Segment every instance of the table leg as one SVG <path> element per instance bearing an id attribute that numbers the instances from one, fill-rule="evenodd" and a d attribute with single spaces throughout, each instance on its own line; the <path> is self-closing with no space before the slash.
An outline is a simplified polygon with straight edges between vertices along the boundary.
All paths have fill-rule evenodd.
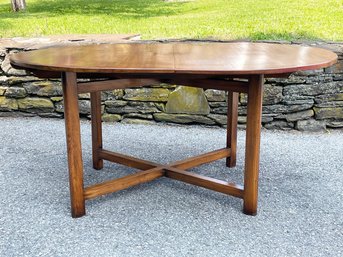
<path id="1" fill-rule="evenodd" d="M 101 112 L 101 92 L 99 91 L 97 92 L 93 92 L 89 95 L 91 95 L 91 111 L 92 133 L 92 146 L 93 164 L 93 168 L 97 170 L 99 170 L 103 168 L 103 161 L 99 156 L 99 152 L 102 148 L 102 133 Z"/>
<path id="2" fill-rule="evenodd" d="M 62 79 L 64 102 L 64 110 L 65 120 L 66 136 L 68 157 L 69 175 L 71 206 L 71 213 L 74 218 L 83 216 L 85 213 L 85 205 L 83 181 L 83 168 L 81 144 L 79 110 L 77 88 L 76 73 L 70 72 L 64 72 L 62 75 Z"/>
<path id="3" fill-rule="evenodd" d="M 261 124 L 262 107 L 263 89 L 263 85 L 264 79 L 263 75 L 257 75 L 251 77 L 249 82 L 247 114 L 246 137 L 245 169 L 244 180 L 244 194 L 243 201 L 244 199 L 243 213 L 250 215 L 256 215 L 257 211 L 258 187 L 259 161 L 260 140 Z"/>
<path id="4" fill-rule="evenodd" d="M 228 100 L 227 121 L 227 148 L 231 148 L 230 155 L 231 156 L 226 159 L 226 166 L 229 167 L 235 167 L 236 165 L 236 161 L 237 139 L 237 133 L 238 111 L 238 99 L 239 93 L 235 92 L 228 92 Z"/>

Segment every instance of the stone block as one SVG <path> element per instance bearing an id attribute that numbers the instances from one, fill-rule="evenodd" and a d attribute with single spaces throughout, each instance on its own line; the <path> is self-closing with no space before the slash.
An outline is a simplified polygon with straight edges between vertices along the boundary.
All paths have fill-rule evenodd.
<path id="1" fill-rule="evenodd" d="M 163 103 L 155 103 L 155 105 L 159 111 L 164 112 L 165 112 L 165 104 Z"/>
<path id="2" fill-rule="evenodd" d="M 326 126 L 324 121 L 319 121 L 312 119 L 308 119 L 310 120 L 301 120 L 297 121 L 296 125 L 296 129 L 300 131 L 304 131 L 317 132 L 324 131 L 326 130 Z"/>
<path id="3" fill-rule="evenodd" d="M 343 91 L 343 83 L 341 82 L 331 82 L 329 83 L 318 83 L 308 84 L 292 85 L 284 87 L 284 89 L 283 93 L 285 96 L 288 95 L 296 95 L 313 96 L 327 94 L 331 94 L 338 93 Z"/>
<path id="4" fill-rule="evenodd" d="M 309 118 L 313 116 L 314 116 L 314 112 L 311 108 L 310 110 L 308 110 L 292 113 L 286 115 L 286 120 L 289 122 L 300 120 L 308 119 Z"/>
<path id="5" fill-rule="evenodd" d="M 343 107 L 343 101 L 334 101 L 330 102 L 324 102 L 319 104 L 315 104 L 314 106 L 320 108 L 326 108 L 339 107 Z"/>
<path id="6" fill-rule="evenodd" d="M 133 113 L 127 113 L 129 114 L 124 114 L 123 117 L 126 118 L 131 118 L 146 119 L 153 119 L 153 115 L 151 114 L 134 113 Z"/>
<path id="7" fill-rule="evenodd" d="M 62 87 L 59 83 L 53 82 L 49 82 L 51 83 L 46 83 L 46 85 L 42 87 L 38 90 L 37 95 L 42 96 L 61 96 L 63 93 Z"/>
<path id="8" fill-rule="evenodd" d="M 215 123 L 216 122 L 207 117 L 199 115 L 178 114 L 176 114 L 160 113 L 157 113 L 153 114 L 155 120 L 159 121 L 168 122 L 185 124 L 194 123 L 205 124 L 210 125 L 214 125 Z"/>
<path id="9" fill-rule="evenodd" d="M 213 108 L 211 111 L 211 113 L 218 114 L 227 114 L 227 107 L 219 107 L 217 108 Z"/>
<path id="10" fill-rule="evenodd" d="M 21 84 L 26 83 L 24 82 L 29 82 L 41 80 L 39 78 L 32 76 L 26 76 L 22 77 L 14 76 L 9 76 L 11 77 L 6 77 L 6 83 L 10 86 Z"/>
<path id="11" fill-rule="evenodd" d="M 133 108 L 131 108 L 127 106 L 127 101 L 117 100 L 108 100 L 110 101 L 105 101 L 105 106 L 106 112 L 111 113 L 120 113 L 118 114 L 127 113 L 131 113 L 129 112 L 136 110 Z"/>
<path id="12" fill-rule="evenodd" d="M 54 110 L 54 106 L 51 100 L 49 99 L 32 97 L 28 97 L 26 98 L 18 99 L 18 104 L 19 110 L 30 112 L 39 113 L 49 112 L 53 112 Z"/>
<path id="13" fill-rule="evenodd" d="M 289 113 L 296 112 L 309 109 L 313 107 L 313 104 L 309 104 L 291 105 L 281 105 L 277 104 L 279 105 L 271 105 L 263 106 L 263 108 L 262 112 L 266 114 L 286 113 Z"/>
<path id="14" fill-rule="evenodd" d="M 262 117 L 261 121 L 263 124 L 268 123 L 273 121 L 274 119 L 273 115 L 267 115 L 269 114 L 265 115 L 262 115 Z"/>
<path id="15" fill-rule="evenodd" d="M 227 104 L 226 100 L 225 102 L 209 102 L 209 106 L 212 108 L 216 108 L 225 107 L 227 109 L 228 104 Z"/>
<path id="16" fill-rule="evenodd" d="M 79 105 L 79 110 L 80 114 L 90 114 L 91 110 L 91 104 L 89 100 L 80 100 L 78 101 Z"/>
<path id="17" fill-rule="evenodd" d="M 90 93 L 81 93 L 83 94 L 78 94 L 78 98 L 84 100 L 89 100 L 90 98 Z"/>
<path id="18" fill-rule="evenodd" d="M 247 120 L 247 116 L 238 116 L 238 122 L 237 120 L 238 124 L 246 124 Z"/>
<path id="19" fill-rule="evenodd" d="M 331 101 L 343 101 L 343 92 L 338 93 L 334 94 L 320 95 L 315 98 L 315 103 L 320 103 L 318 104 Z"/>
<path id="20" fill-rule="evenodd" d="M 239 98 L 239 102 L 244 105 L 246 105 L 248 100 L 247 98 L 247 94 L 245 93 L 240 93 Z"/>
<path id="21" fill-rule="evenodd" d="M 238 114 L 241 115 L 245 115 L 246 117 L 247 113 L 247 106 L 238 106 Z"/>
<path id="22" fill-rule="evenodd" d="M 88 100 L 80 100 L 78 101 L 79 105 L 79 113 L 82 114 L 87 115 L 85 114 L 90 114 L 91 106 L 90 101 Z M 55 102 L 55 111 L 61 113 L 65 112 L 64 111 L 64 102 L 62 101 L 58 101 L 60 102 Z M 102 114 L 104 111 L 104 106 L 101 106 Z"/>
<path id="23" fill-rule="evenodd" d="M 266 83 L 271 84 L 275 84 L 283 86 L 285 85 L 296 84 L 302 84 L 306 83 L 306 79 L 307 77 L 300 76 L 296 76 L 294 73 L 287 78 L 268 78 L 266 79 Z"/>
<path id="24" fill-rule="evenodd" d="M 1 69 L 0 72 L 0 86 L 8 86 L 7 79 L 8 81 L 8 77 L 4 76 L 1 76 Z"/>
<path id="25" fill-rule="evenodd" d="M 63 100 L 63 97 L 61 96 L 56 96 L 58 97 L 53 97 L 49 98 L 51 99 L 51 101 L 55 102 L 59 102 Z"/>
<path id="26" fill-rule="evenodd" d="M 328 107 L 338 107 L 343 106 L 343 93 L 339 93 L 335 94 L 321 95 L 315 98 L 315 107 L 319 107 L 323 108 Z"/>
<path id="27" fill-rule="evenodd" d="M 109 91 L 104 91 L 100 94 L 102 94 L 102 99 L 105 100 L 115 100 L 122 99 L 124 95 L 124 90 L 122 89 L 117 89 Z"/>
<path id="28" fill-rule="evenodd" d="M 315 70 L 307 70 L 295 72 L 294 75 L 299 76 L 306 76 L 310 77 L 311 76 L 316 76 L 322 74 L 324 70 L 322 69 L 319 69 Z"/>
<path id="29" fill-rule="evenodd" d="M 226 96 L 225 91 L 212 89 L 209 89 L 205 91 L 205 96 L 206 94 L 207 101 L 212 102 L 221 102 L 226 100 Z"/>
<path id="30" fill-rule="evenodd" d="M 128 106 L 129 106 L 136 109 L 138 113 L 146 114 L 149 113 L 156 113 L 161 111 L 158 109 L 160 108 L 156 107 L 160 105 L 158 103 L 140 102 L 129 102 Z"/>
<path id="31" fill-rule="evenodd" d="M 305 85 L 306 84 L 313 84 L 311 85 L 315 84 L 320 85 L 330 83 L 334 81 L 333 78 L 333 76 L 323 75 L 325 74 L 320 74 L 320 75 L 312 77 L 307 77 Z"/>
<path id="32" fill-rule="evenodd" d="M 280 86 L 265 84 L 264 87 L 263 104 L 269 105 L 270 104 L 276 104 L 281 102 L 283 97 L 282 91 L 283 93 L 283 88 Z"/>
<path id="33" fill-rule="evenodd" d="M 334 128 L 343 128 L 343 121 L 328 121 L 326 124 L 327 127 Z"/>
<path id="34" fill-rule="evenodd" d="M 5 93 L 7 89 L 7 87 L 4 87 L 0 86 L 0 96 L 3 96 Z"/>
<path id="35" fill-rule="evenodd" d="M 237 126 L 238 130 L 246 130 L 246 124 L 238 124 Z"/>
<path id="36" fill-rule="evenodd" d="M 335 42 L 323 43 L 325 42 L 318 44 L 318 47 L 332 51 L 339 55 L 342 55 L 343 51 L 343 46 L 340 42 L 334 43 Z"/>
<path id="37" fill-rule="evenodd" d="M 21 87 L 9 87 L 6 91 L 5 95 L 6 97 L 15 98 L 23 98 L 27 96 L 27 93 L 25 89 Z"/>
<path id="38" fill-rule="evenodd" d="M 290 130 L 294 128 L 294 124 L 291 122 L 284 121 L 280 120 L 276 120 L 269 123 L 266 123 L 264 126 L 265 128 L 270 129 Z"/>
<path id="39" fill-rule="evenodd" d="M 55 111 L 59 113 L 63 113 L 64 111 L 64 105 L 63 101 L 58 101 L 60 102 L 56 102 L 54 103 L 55 109 Z"/>
<path id="40" fill-rule="evenodd" d="M 110 114 L 106 113 L 102 115 L 102 121 L 107 122 L 117 122 L 121 120 L 122 118 L 122 116 L 117 114 Z"/>
<path id="41" fill-rule="evenodd" d="M 264 86 L 263 103 L 264 105 L 268 105 L 280 103 L 281 102 L 283 98 L 283 93 L 282 95 L 283 89 L 284 88 L 280 86 L 276 86 L 275 84 L 265 84 Z M 240 96 L 240 101 L 241 103 L 246 105 L 247 103 L 247 94 L 243 93 L 241 93 Z"/>
<path id="42" fill-rule="evenodd" d="M 106 107 L 106 112 L 108 113 L 119 114 L 123 114 L 135 112 L 138 112 L 138 109 L 132 106 L 124 105 L 126 106 L 112 107 Z"/>
<path id="43" fill-rule="evenodd" d="M 122 98 L 126 100 L 139 101 L 143 101 L 147 102 L 151 101 L 160 102 L 167 102 L 170 91 L 168 89 L 162 88 L 139 88 L 135 89 L 125 89 L 125 94 Z"/>
<path id="44" fill-rule="evenodd" d="M 128 124 L 140 124 L 149 125 L 156 124 L 156 122 L 152 120 L 141 119 L 125 118 L 121 121 L 121 123 Z"/>
<path id="45" fill-rule="evenodd" d="M 3 96 L 0 96 L 0 111 L 7 111 L 18 110 L 18 104 L 16 99 L 7 98 Z"/>
<path id="46" fill-rule="evenodd" d="M 63 95 L 62 86 L 58 85 L 48 85 L 50 86 L 42 87 L 37 93 L 37 95 L 40 96 L 61 96 Z"/>
<path id="47" fill-rule="evenodd" d="M 203 91 L 203 89 L 199 88 L 180 86 L 178 86 L 175 91 L 171 92 L 169 96 L 168 101 L 166 105 L 166 113 L 183 114 L 204 114 L 206 115 L 210 113 L 210 108 L 207 101 L 206 97 Z"/>
<path id="48" fill-rule="evenodd" d="M 47 81 L 33 81 L 35 82 L 31 82 L 23 83 L 23 86 L 26 90 L 28 94 L 32 94 L 42 96 L 60 96 L 63 94 L 61 85 L 59 82 Z"/>
<path id="49" fill-rule="evenodd" d="M 106 107 L 111 108 L 119 107 L 123 107 L 123 106 L 127 105 L 128 102 L 127 101 L 117 100 L 108 100 L 110 101 L 105 101 L 105 103 Z"/>
<path id="50" fill-rule="evenodd" d="M 332 75 L 333 82 L 334 81 L 343 81 L 343 75 L 339 74 L 334 74 L 336 75 Z"/>
<path id="51" fill-rule="evenodd" d="M 227 102 L 209 102 L 209 106 L 211 107 L 211 113 L 218 114 L 225 114 L 226 116 L 227 112 Z"/>
<path id="52" fill-rule="evenodd" d="M 17 111 L 0 111 L 0 117 L 17 117 L 15 118 L 20 117 L 33 117 L 37 115 L 33 113 L 29 113 Z"/>
<path id="53" fill-rule="evenodd" d="M 45 112 L 43 113 L 38 113 L 39 116 L 45 118 L 63 118 L 63 114 L 59 113 L 51 112 L 52 113 Z"/>
<path id="54" fill-rule="evenodd" d="M 208 117 L 213 120 L 218 124 L 223 126 L 226 125 L 227 125 L 227 116 L 225 115 L 214 114 L 210 114 L 206 117 Z"/>
<path id="55" fill-rule="evenodd" d="M 1 62 L 1 67 L 0 67 L 6 75 L 21 76 L 23 76 L 27 74 L 25 70 L 21 70 L 13 68 L 10 63 L 9 56 L 10 55 L 6 55 L 2 63 Z"/>
<path id="56" fill-rule="evenodd" d="M 274 119 L 274 117 L 269 115 L 262 115 L 261 121 L 263 124 L 266 123 L 272 122 Z M 246 124 L 247 120 L 247 116 L 238 116 L 238 123 L 241 124 Z"/>
<path id="57" fill-rule="evenodd" d="M 296 105 L 309 104 L 313 104 L 314 102 L 314 96 L 310 96 L 292 95 L 286 95 L 288 96 L 284 96 L 282 103 L 286 105 Z"/>
<path id="58" fill-rule="evenodd" d="M 148 102 L 129 102 L 117 100 L 115 101 L 106 101 L 105 103 L 106 107 L 106 111 L 109 113 L 123 114 L 132 113 L 153 113 L 160 112 L 160 111 L 156 106 L 154 103 Z"/>
<path id="59" fill-rule="evenodd" d="M 338 119 L 343 119 L 343 107 L 322 108 L 321 108 L 315 107 L 314 106 L 315 118 L 319 120 L 326 119 L 331 119 L 329 118 Z"/>

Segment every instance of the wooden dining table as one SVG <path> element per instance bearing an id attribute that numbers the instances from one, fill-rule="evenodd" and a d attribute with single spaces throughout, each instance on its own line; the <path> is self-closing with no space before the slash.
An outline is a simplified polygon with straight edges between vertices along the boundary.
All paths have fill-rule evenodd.
<path id="1" fill-rule="evenodd" d="M 226 43 L 204 42 L 148 43 L 136 43 L 104 44 L 81 46 L 56 47 L 12 54 L 10 60 L 13 67 L 29 71 L 41 78 L 62 78 L 66 135 L 70 186 L 71 210 L 72 217 L 80 217 L 85 215 L 85 201 L 106 194 L 112 193 L 136 185 L 154 180 L 164 176 L 243 199 L 243 213 L 250 215 L 257 215 L 261 122 L 264 79 L 270 77 L 286 77 L 297 71 L 318 69 L 330 66 L 337 61 L 337 55 L 331 51 L 319 48 L 286 44 L 235 42 Z M 134 88 L 159 84 L 164 83 L 227 91 L 227 139 L 223 148 L 193 157 L 171 163 L 157 163 L 115 152 L 103 148 L 102 138 L 101 101 L 101 91 L 117 89 Z M 90 93 L 92 134 L 92 156 L 94 169 L 102 170 L 104 160 L 117 163 L 138 169 L 136 173 L 86 187 L 84 186 L 78 96 L 82 93 Z M 246 140 L 244 175 L 244 183 L 241 185 L 208 177 L 190 172 L 191 168 L 220 159 L 226 158 L 226 166 L 230 168 L 236 166 L 237 128 L 239 93 L 244 93 L 248 95 L 247 107 Z M 208 142 L 211 143 L 211 135 L 208 135 Z"/>

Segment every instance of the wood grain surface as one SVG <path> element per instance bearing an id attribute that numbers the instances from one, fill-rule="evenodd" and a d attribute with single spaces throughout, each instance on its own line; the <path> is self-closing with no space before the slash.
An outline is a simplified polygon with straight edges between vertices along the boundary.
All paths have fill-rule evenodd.
<path id="1" fill-rule="evenodd" d="M 68 71 L 80 73 L 123 73 L 154 74 L 163 73 L 168 74 L 172 73 L 189 74 L 237 75 L 250 74 L 275 74 L 288 73 L 300 70 L 318 69 L 332 65 L 337 61 L 337 54 L 324 49 L 294 45 L 244 42 L 238 43 L 215 43 L 141 43 L 107 44 L 80 46 L 60 47 L 44 49 L 28 52 L 23 52 L 11 55 L 11 63 L 14 67 L 48 71 Z"/>

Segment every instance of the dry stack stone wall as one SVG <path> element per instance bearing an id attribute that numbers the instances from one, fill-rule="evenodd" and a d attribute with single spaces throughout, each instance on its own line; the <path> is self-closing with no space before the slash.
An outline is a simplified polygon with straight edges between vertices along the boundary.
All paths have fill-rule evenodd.
<path id="1" fill-rule="evenodd" d="M 263 114 L 263 126 L 268 129 L 311 131 L 321 131 L 329 128 L 336 129 L 343 129 L 343 44 L 326 42 L 294 42 L 290 43 L 314 46 L 329 49 L 337 53 L 340 61 L 332 67 L 318 70 L 293 73 L 288 79 L 266 79 L 265 84 Z M 108 122 L 140 123 L 149 124 L 159 122 L 169 122 L 187 124 L 200 124 L 225 126 L 227 105 L 225 92 L 216 90 L 205 90 L 175 85 L 160 84 L 136 89 L 115 90 L 102 93 L 103 121 Z M 57 44 L 75 44 L 75 40 L 60 41 L 56 39 L 36 39 L 26 40 L 22 39 L 0 40 L 0 116 L 34 116 L 63 118 L 63 101 L 61 84 L 60 80 L 45 80 L 39 79 L 23 71 L 12 68 L 9 63 L 9 53 L 28 50 Z M 79 98 L 80 112 L 83 117 L 90 118 L 90 105 L 89 94 L 80 94 Z M 246 95 L 241 94 L 239 105 L 239 123 L 243 128 L 246 121 Z"/>

